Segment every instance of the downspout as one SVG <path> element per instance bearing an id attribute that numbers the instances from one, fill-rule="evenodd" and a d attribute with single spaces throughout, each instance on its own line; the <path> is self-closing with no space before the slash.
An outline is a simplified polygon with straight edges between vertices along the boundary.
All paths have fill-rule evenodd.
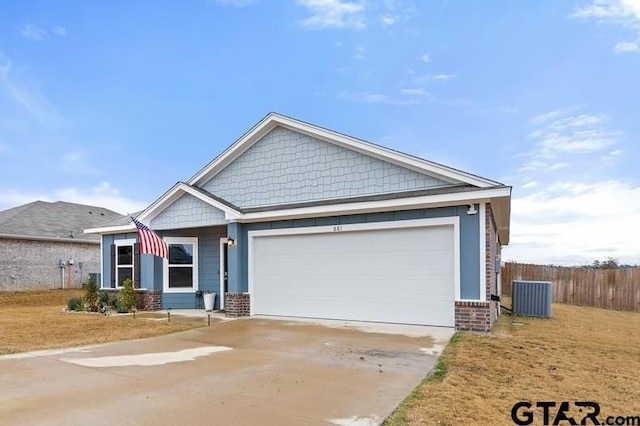
<path id="1" fill-rule="evenodd" d="M 60 262 L 61 278 L 61 288 L 64 289 L 65 287 L 65 266 L 66 268 L 65 262 L 61 260 Z"/>

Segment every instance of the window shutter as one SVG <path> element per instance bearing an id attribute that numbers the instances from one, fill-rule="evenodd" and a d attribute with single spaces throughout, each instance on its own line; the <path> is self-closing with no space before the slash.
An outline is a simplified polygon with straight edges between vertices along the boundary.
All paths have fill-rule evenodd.
<path id="1" fill-rule="evenodd" d="M 116 248 L 115 244 L 111 244 L 110 263 L 111 268 L 110 279 L 110 287 L 115 289 L 116 285 Z"/>
<path id="2" fill-rule="evenodd" d="M 134 243 L 133 247 L 134 279 L 134 288 L 141 288 L 140 276 L 141 278 L 140 263 L 140 247 L 139 243 Z"/>

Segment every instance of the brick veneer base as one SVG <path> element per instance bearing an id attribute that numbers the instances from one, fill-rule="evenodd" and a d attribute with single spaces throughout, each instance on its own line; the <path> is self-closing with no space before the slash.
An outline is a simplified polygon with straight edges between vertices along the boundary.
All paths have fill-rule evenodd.
<path id="1" fill-rule="evenodd" d="M 467 331 L 490 332 L 492 324 L 496 317 L 497 303 L 489 301 L 484 302 L 478 301 L 457 301 L 455 304 L 455 324 L 457 330 Z"/>
<path id="2" fill-rule="evenodd" d="M 250 315 L 250 293 L 233 293 L 229 292 L 225 294 L 225 317 L 244 317 Z"/>
<path id="3" fill-rule="evenodd" d="M 158 290 L 136 290 L 136 301 L 135 305 L 138 310 L 151 311 L 156 311 L 161 309 L 162 301 L 162 292 Z M 119 295 L 120 289 L 110 289 L 101 289 L 102 291 L 106 291 L 111 294 L 115 296 Z"/>

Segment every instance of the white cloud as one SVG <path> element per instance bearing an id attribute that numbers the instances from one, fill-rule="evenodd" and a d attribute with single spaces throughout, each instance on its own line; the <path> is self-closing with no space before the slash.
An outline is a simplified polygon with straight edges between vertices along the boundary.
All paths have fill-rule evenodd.
<path id="1" fill-rule="evenodd" d="M 426 84 L 434 82 L 441 82 L 450 80 L 456 77 L 456 75 L 452 74 L 438 73 L 440 74 L 430 74 L 420 75 L 413 78 L 413 82 L 416 84 Z"/>
<path id="2" fill-rule="evenodd" d="M 615 179 L 598 182 L 585 182 L 563 181 L 540 189 L 525 196 L 514 196 L 512 203 L 511 244 L 504 249 L 503 259 L 545 264 L 583 264 L 611 256 L 625 263 L 640 263 L 640 228 L 637 224 L 637 219 L 640 215 L 640 185 Z"/>
<path id="3" fill-rule="evenodd" d="M 533 117 L 529 123 L 538 127 L 529 134 L 528 139 L 534 141 L 535 145 L 533 150 L 528 153 L 529 161 L 520 167 L 520 172 L 533 171 L 551 171 L 567 167 L 569 163 L 561 159 L 568 155 L 596 153 L 616 144 L 621 132 L 610 128 L 608 124 L 610 118 L 603 114 L 575 114 L 571 115 L 564 110 L 555 110 L 550 112 Z"/>
<path id="4" fill-rule="evenodd" d="M 25 38 L 36 41 L 42 41 L 49 38 L 51 34 L 58 36 L 67 36 L 67 31 L 65 27 L 59 25 L 49 29 L 43 27 L 35 24 L 26 24 L 20 31 L 20 35 Z"/>
<path id="5" fill-rule="evenodd" d="M 640 42 L 635 42 L 621 41 L 623 42 L 618 42 L 614 47 L 614 51 L 617 53 L 621 54 L 628 53 L 639 53 L 640 51 Z"/>
<path id="6" fill-rule="evenodd" d="M 577 7 L 572 15 L 577 18 L 593 18 L 599 20 L 612 20 L 624 23 L 632 22 L 640 19 L 640 0 L 595 0 L 583 7 Z"/>
<path id="7" fill-rule="evenodd" d="M 562 110 L 558 109 L 560 110 L 555 110 L 535 116 L 529 120 L 529 124 L 537 125 L 544 124 L 552 120 L 560 117 L 565 114 L 566 114 L 567 110 Z"/>
<path id="8" fill-rule="evenodd" d="M 366 50 L 364 47 L 360 46 L 358 46 L 354 54 L 354 58 L 359 60 L 363 60 L 366 59 Z"/>
<path id="9" fill-rule="evenodd" d="M 37 25 L 33 24 L 26 24 L 20 31 L 21 36 L 25 38 L 37 41 L 41 41 L 49 37 L 48 32 L 43 28 Z"/>
<path id="10" fill-rule="evenodd" d="M 55 26 L 53 29 L 53 33 L 59 36 L 66 36 L 67 34 L 68 33 L 66 28 L 62 26 Z"/>
<path id="11" fill-rule="evenodd" d="M 429 63 L 431 60 L 429 54 L 425 53 L 415 58 L 419 61 L 425 63 Z"/>
<path id="12" fill-rule="evenodd" d="M 584 7 L 580 7 L 574 10 L 573 17 L 577 18 L 594 20 L 598 22 L 606 22 L 618 25 L 635 32 L 637 39 L 634 41 L 621 41 L 616 43 L 613 50 L 617 53 L 627 53 L 640 52 L 640 0 L 594 0 Z"/>
<path id="13" fill-rule="evenodd" d="M 381 22 L 383 26 L 384 27 L 388 27 L 394 25 L 396 22 L 396 18 L 390 15 L 385 15 L 381 17 Z"/>
<path id="14" fill-rule="evenodd" d="M 401 89 L 401 93 L 404 94 L 414 96 L 426 96 L 430 94 L 428 91 L 423 88 L 407 88 L 405 89 Z"/>
<path id="15" fill-rule="evenodd" d="M 577 106 L 552 111 L 530 118 L 527 127 L 532 130 L 526 140 L 534 143 L 533 149 L 521 156 L 525 159 L 513 181 L 520 181 L 521 185 L 515 187 L 512 203 L 512 236 L 510 246 L 505 248 L 503 259 L 544 264 L 584 264 L 611 256 L 625 263 L 640 263 L 640 228 L 635 223 L 636 217 L 640 217 L 640 184 L 636 181 L 629 181 L 619 178 L 601 178 L 599 167 L 609 167 L 624 151 L 619 145 L 621 132 L 611 128 L 610 117 L 604 114 L 589 114 L 576 111 Z"/>
<path id="16" fill-rule="evenodd" d="M 92 175 L 100 175 L 103 173 L 101 169 L 89 160 L 85 153 L 81 151 L 72 151 L 64 154 L 60 157 L 60 161 L 56 163 L 53 167 L 61 173 L 69 174 Z"/>
<path id="17" fill-rule="evenodd" d="M 31 118 L 43 125 L 52 126 L 62 124 L 64 120 L 54 107 L 44 95 L 33 84 L 29 84 L 21 80 L 20 76 L 16 76 L 12 69 L 12 61 L 0 51 L 0 100 L 4 94 L 27 112 Z"/>
<path id="18" fill-rule="evenodd" d="M 73 152 L 71 152 L 63 154 L 61 158 L 62 161 L 68 164 L 75 164 L 80 163 L 86 160 L 85 156 L 82 152 L 76 151 Z"/>
<path id="19" fill-rule="evenodd" d="M 6 209 L 38 200 L 47 201 L 63 201 L 103 207 L 122 213 L 132 213 L 143 209 L 147 207 L 146 203 L 139 200 L 133 200 L 121 194 L 119 190 L 113 187 L 107 182 L 103 182 L 96 186 L 89 188 L 69 187 L 46 192 L 11 189 L 12 190 L 0 190 L 0 209 Z"/>
<path id="20" fill-rule="evenodd" d="M 372 92 L 358 92 L 354 93 L 341 93 L 340 97 L 349 101 L 373 104 L 384 104 L 402 106 L 406 106 L 419 104 L 421 102 L 415 99 L 397 99 L 385 94 Z"/>
<path id="21" fill-rule="evenodd" d="M 624 153 L 624 150 L 620 149 L 615 149 L 604 156 L 602 159 L 604 163 L 609 165 L 614 163 L 619 156 L 623 153 Z"/>
<path id="22" fill-rule="evenodd" d="M 358 30 L 366 28 L 366 21 L 364 13 L 366 9 L 363 1 L 358 2 L 341 0 L 298 0 L 298 3 L 306 8 L 311 15 L 300 22 L 303 26 L 312 29 L 337 28 L 344 29 L 354 29 Z"/>
<path id="23" fill-rule="evenodd" d="M 451 74 L 447 74 L 441 73 L 442 74 L 437 74 L 432 77 L 434 81 L 435 80 L 440 81 L 446 81 L 455 78 L 455 75 Z"/>

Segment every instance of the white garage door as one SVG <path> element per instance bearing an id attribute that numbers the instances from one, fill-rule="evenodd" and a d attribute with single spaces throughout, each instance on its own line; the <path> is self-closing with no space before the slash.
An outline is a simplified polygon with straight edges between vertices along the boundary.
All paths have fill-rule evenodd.
<path id="1" fill-rule="evenodd" d="M 454 225 L 424 227 L 364 230 L 336 232 L 276 235 L 260 232 L 251 233 L 250 266 L 249 275 L 253 314 L 337 319 L 448 326 L 454 326 L 455 275 L 454 270 Z"/>

